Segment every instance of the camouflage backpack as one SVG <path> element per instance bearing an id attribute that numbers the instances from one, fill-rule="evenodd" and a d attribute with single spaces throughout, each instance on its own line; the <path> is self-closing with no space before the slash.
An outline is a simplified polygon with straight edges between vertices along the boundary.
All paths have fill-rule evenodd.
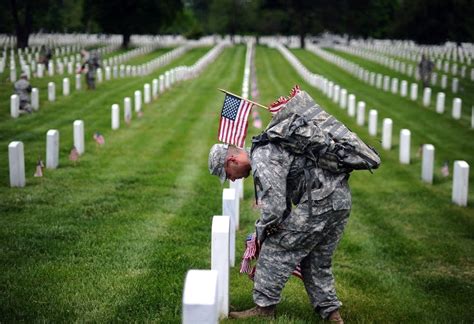
<path id="1" fill-rule="evenodd" d="M 253 138 L 252 150 L 256 147 L 270 142 L 277 143 L 287 150 L 297 155 L 304 155 L 315 162 L 320 167 L 335 173 L 348 173 L 354 170 L 370 170 L 378 168 L 381 162 L 378 154 L 374 148 L 369 146 L 337 119 L 325 111 L 304 91 L 298 91 L 292 98 L 287 101 L 279 112 L 275 114 L 264 132 Z"/>

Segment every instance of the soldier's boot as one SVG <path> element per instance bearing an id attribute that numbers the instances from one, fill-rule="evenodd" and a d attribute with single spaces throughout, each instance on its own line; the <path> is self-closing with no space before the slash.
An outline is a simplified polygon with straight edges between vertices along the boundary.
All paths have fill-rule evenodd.
<path id="1" fill-rule="evenodd" d="M 336 310 L 330 314 L 328 318 L 329 321 L 335 323 L 340 324 L 344 324 L 344 322 L 338 310 Z"/>
<path id="2" fill-rule="evenodd" d="M 229 318 L 240 319 L 250 318 L 255 317 L 265 317 L 274 318 L 276 313 L 276 305 L 273 305 L 265 307 L 261 307 L 257 305 L 256 306 L 247 310 L 236 312 L 230 312 L 229 314 Z"/>

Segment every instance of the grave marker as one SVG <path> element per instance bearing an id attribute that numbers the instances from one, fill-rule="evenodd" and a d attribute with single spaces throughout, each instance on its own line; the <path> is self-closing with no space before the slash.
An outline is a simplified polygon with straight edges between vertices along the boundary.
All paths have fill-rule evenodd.
<path id="1" fill-rule="evenodd" d="M 10 96 L 10 113 L 12 118 L 18 118 L 20 113 L 19 111 L 20 103 L 19 96 L 16 94 L 14 94 Z"/>
<path id="2" fill-rule="evenodd" d="M 418 90 L 418 85 L 416 83 L 412 83 L 411 85 L 410 92 L 410 97 L 412 101 L 416 101 L 417 100 Z"/>
<path id="3" fill-rule="evenodd" d="M 81 120 L 75 120 L 73 124 L 73 133 L 74 145 L 77 150 L 78 154 L 81 155 L 83 154 L 85 150 L 84 139 L 84 122 Z"/>
<path id="4" fill-rule="evenodd" d="M 373 136 L 376 136 L 377 134 L 377 122 L 378 114 L 377 110 L 371 109 L 369 112 L 369 122 L 368 126 L 369 134 Z"/>
<path id="5" fill-rule="evenodd" d="M 131 100 L 129 97 L 125 97 L 127 98 L 124 98 L 124 120 L 126 124 L 130 123 L 132 115 L 132 107 Z"/>
<path id="6" fill-rule="evenodd" d="M 422 154 L 422 176 L 421 174 L 422 181 L 427 183 L 432 184 L 433 180 L 434 159 L 434 155 L 435 151 L 434 146 L 430 144 L 425 144 L 423 145 Z"/>
<path id="7" fill-rule="evenodd" d="M 352 117 L 355 116 L 356 110 L 355 112 L 356 106 L 355 108 L 356 100 L 355 95 L 351 94 L 348 97 L 348 115 Z"/>
<path id="8" fill-rule="evenodd" d="M 120 114 L 119 105 L 117 104 L 113 104 L 111 108 L 111 128 L 114 130 L 119 129 L 120 125 Z"/>
<path id="9" fill-rule="evenodd" d="M 25 179 L 24 153 L 23 143 L 19 141 L 14 141 L 9 144 L 8 148 L 9 156 L 9 167 L 10 183 L 10 187 L 24 187 L 26 182 Z"/>
<path id="10" fill-rule="evenodd" d="M 142 100 L 141 97 L 141 91 L 137 90 L 136 90 L 134 94 L 135 98 L 135 112 L 137 112 L 141 111 Z"/>
<path id="11" fill-rule="evenodd" d="M 70 92 L 70 87 L 69 78 L 64 78 L 63 81 L 63 96 L 69 96 Z"/>
<path id="12" fill-rule="evenodd" d="M 407 129 L 402 129 L 400 132 L 400 142 L 399 159 L 401 164 L 410 164 L 410 144 L 411 132 Z"/>
<path id="13" fill-rule="evenodd" d="M 363 126 L 365 121 L 365 109 L 366 105 L 365 102 L 361 101 L 359 101 L 357 107 L 357 114 L 356 121 L 359 126 Z"/>
<path id="14" fill-rule="evenodd" d="M 454 161 L 453 179 L 452 198 L 452 202 L 457 205 L 465 207 L 468 201 L 468 193 L 469 171 L 469 165 L 466 161 L 462 161 L 458 160 L 459 161 Z"/>
<path id="15" fill-rule="evenodd" d="M 423 104 L 425 107 L 429 107 L 431 100 L 431 88 L 427 87 L 425 89 L 424 87 L 423 100 Z"/>
<path id="16" fill-rule="evenodd" d="M 49 82 L 48 85 L 48 101 L 53 102 L 55 101 L 55 83 L 53 82 Z"/>
<path id="17" fill-rule="evenodd" d="M 199 324 L 201 323 L 218 324 L 218 272 L 215 270 L 188 270 L 186 277 L 184 287 L 182 303 L 182 324 Z"/>
<path id="18" fill-rule="evenodd" d="M 384 120 L 383 118 L 383 123 L 382 142 L 382 146 L 385 150 L 389 150 L 391 149 L 392 135 L 392 129 L 393 123 L 391 119 L 389 118 L 385 118 Z"/>
<path id="19" fill-rule="evenodd" d="M 230 226 L 230 216 L 214 216 L 212 222 L 211 265 L 211 269 L 218 272 L 218 306 L 220 317 L 227 317 L 229 308 L 229 248 Z"/>
<path id="20" fill-rule="evenodd" d="M 439 92 L 437 95 L 436 108 L 436 112 L 441 114 L 442 113 L 444 112 L 445 106 L 445 95 L 443 92 Z"/>
<path id="21" fill-rule="evenodd" d="M 228 188 L 223 189 L 222 204 L 222 215 L 226 216 L 230 216 L 230 228 L 229 247 L 230 245 L 229 256 L 230 264 L 232 267 L 235 266 L 235 254 L 236 232 L 237 228 L 238 230 L 239 215 L 237 215 L 236 204 L 236 198 L 237 198 L 235 189 Z"/>
<path id="22" fill-rule="evenodd" d="M 453 100 L 452 113 L 452 117 L 455 119 L 460 119 L 461 117 L 462 104 L 462 100 L 459 98 L 454 98 Z"/>
<path id="23" fill-rule="evenodd" d="M 31 97 L 31 102 L 32 108 L 36 111 L 40 110 L 39 109 L 39 92 L 38 88 L 32 88 Z"/>
<path id="24" fill-rule="evenodd" d="M 57 130 L 52 129 L 47 131 L 46 138 L 46 168 L 51 169 L 55 169 L 58 167 L 59 161 L 59 131 Z"/>
<path id="25" fill-rule="evenodd" d="M 150 84 L 146 83 L 144 86 L 144 102 L 145 104 L 149 104 L 151 101 L 151 93 Z"/>

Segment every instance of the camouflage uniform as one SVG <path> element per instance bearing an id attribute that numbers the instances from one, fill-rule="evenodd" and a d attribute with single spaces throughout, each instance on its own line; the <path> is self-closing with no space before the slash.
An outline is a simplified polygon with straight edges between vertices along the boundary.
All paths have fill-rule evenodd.
<path id="1" fill-rule="evenodd" d="M 434 65 L 434 63 L 430 60 L 425 58 L 427 57 L 423 56 L 419 64 L 419 71 L 421 79 L 423 83 L 424 87 L 426 87 L 430 85 L 430 81 L 431 75 Z"/>
<path id="2" fill-rule="evenodd" d="M 332 270 L 332 256 L 341 237 L 349 216 L 351 205 L 351 196 L 348 184 L 348 173 L 337 174 L 315 167 L 303 157 L 293 155 L 276 144 L 268 143 L 253 150 L 251 156 L 252 170 L 262 214 L 256 225 L 258 239 L 263 242 L 259 256 L 255 278 L 253 297 L 256 304 L 262 307 L 278 304 L 282 290 L 293 270 L 300 263 L 305 287 L 314 308 L 323 318 L 327 318 L 332 312 L 340 308 L 341 304 L 336 295 Z M 310 178 L 315 179 L 311 186 L 311 199 L 308 199 L 307 183 Z"/>
<path id="3" fill-rule="evenodd" d="M 87 84 L 89 89 L 95 89 L 95 78 L 97 69 L 100 67 L 99 60 L 99 58 L 95 55 L 98 55 L 94 53 L 90 55 L 89 56 L 82 66 L 82 69 L 87 68 L 86 79 Z"/>

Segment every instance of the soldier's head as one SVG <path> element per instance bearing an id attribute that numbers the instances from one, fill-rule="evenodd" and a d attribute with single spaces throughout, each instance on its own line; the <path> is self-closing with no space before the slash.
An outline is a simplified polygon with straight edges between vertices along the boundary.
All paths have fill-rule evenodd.
<path id="1" fill-rule="evenodd" d="M 28 78 L 28 76 L 26 72 L 22 72 L 20 76 L 21 79 L 23 79 L 27 80 Z"/>
<path id="2" fill-rule="evenodd" d="M 214 144 L 211 148 L 209 155 L 208 165 L 210 173 L 219 177 L 222 184 L 227 179 L 232 181 L 249 176 L 251 168 L 249 155 L 246 150 L 227 144 Z"/>

